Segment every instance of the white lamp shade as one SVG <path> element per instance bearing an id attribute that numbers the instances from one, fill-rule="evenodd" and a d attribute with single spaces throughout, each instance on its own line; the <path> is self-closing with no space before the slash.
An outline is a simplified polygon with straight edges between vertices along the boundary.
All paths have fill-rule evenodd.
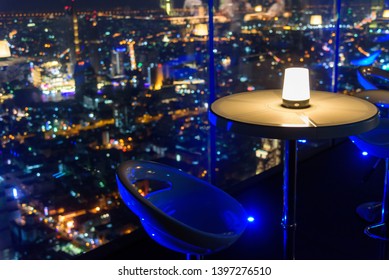
<path id="1" fill-rule="evenodd" d="M 310 18 L 310 24 L 313 25 L 322 25 L 322 16 L 320 15 L 312 15 Z"/>
<path id="2" fill-rule="evenodd" d="M 309 106 L 310 93 L 309 76 L 309 71 L 307 68 L 295 67 L 285 69 L 284 81 L 283 86 L 282 94 L 283 104 L 285 107 L 294 108 L 304 108 Z"/>
<path id="3" fill-rule="evenodd" d="M 385 18 L 389 18 L 389 9 L 385 9 L 383 12 L 382 17 Z"/>

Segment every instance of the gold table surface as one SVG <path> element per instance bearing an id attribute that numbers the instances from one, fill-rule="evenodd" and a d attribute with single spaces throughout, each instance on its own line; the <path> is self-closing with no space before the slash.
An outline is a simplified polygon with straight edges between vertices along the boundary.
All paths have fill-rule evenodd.
<path id="1" fill-rule="evenodd" d="M 233 94 L 216 100 L 211 106 L 209 113 L 209 119 L 211 123 L 217 127 L 233 132 L 254 136 L 282 139 L 300 139 L 307 138 L 312 139 L 335 138 L 359 134 L 370 130 L 376 127 L 379 121 L 377 107 L 371 103 L 360 98 L 334 93 L 319 91 L 311 91 L 310 105 L 308 108 L 296 109 L 286 108 L 282 106 L 282 90 L 262 90 Z"/>

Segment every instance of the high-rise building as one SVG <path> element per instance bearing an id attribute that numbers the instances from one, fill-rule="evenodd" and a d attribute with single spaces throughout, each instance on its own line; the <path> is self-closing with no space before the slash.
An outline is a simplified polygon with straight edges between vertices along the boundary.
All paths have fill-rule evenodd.
<path id="1" fill-rule="evenodd" d="M 0 185 L 0 240 L 3 240 L 3 231 L 6 226 L 7 226 L 8 222 L 6 216 L 6 199 L 4 190 L 2 185 Z M 3 247 L 1 243 L 0 244 L 0 250 L 4 248 L 1 247 Z"/>
<path id="2" fill-rule="evenodd" d="M 98 15 L 96 11 L 94 11 L 88 20 L 84 21 L 88 31 L 86 34 L 83 34 L 83 54 L 85 54 L 84 60 L 87 57 L 90 62 L 96 73 L 104 72 L 101 62 L 102 58 L 100 53 L 102 40 L 100 38 L 98 20 Z"/>
<path id="3" fill-rule="evenodd" d="M 160 90 L 162 87 L 164 79 L 164 72 L 163 65 L 161 64 L 154 65 L 153 63 L 153 66 L 148 67 L 148 81 L 151 89 L 156 90 Z"/>
<path id="4" fill-rule="evenodd" d="M 135 52 L 134 47 L 135 43 L 134 41 L 130 41 L 128 44 L 128 51 L 130 58 L 130 64 L 131 70 L 135 70 L 137 69 L 136 60 Z"/>
<path id="5" fill-rule="evenodd" d="M 111 53 L 111 75 L 112 77 L 116 77 L 124 75 L 124 56 L 126 49 L 127 48 L 119 47 L 114 49 L 113 49 Z"/>
<path id="6" fill-rule="evenodd" d="M 113 115 L 115 122 L 115 127 L 118 128 L 124 128 L 129 126 L 129 107 L 125 105 L 121 104 L 115 104 Z M 104 143 L 104 137 L 105 137 L 103 133 L 103 145 Z"/>
<path id="7" fill-rule="evenodd" d="M 168 15 L 170 15 L 171 14 L 173 9 L 174 9 L 174 0 L 160 0 L 160 5 L 161 9 L 165 10 Z"/>
<path id="8" fill-rule="evenodd" d="M 30 62 L 31 80 L 32 84 L 37 88 L 41 86 L 42 82 L 42 72 L 41 68 L 36 65 L 35 66 L 33 62 Z"/>
<path id="9" fill-rule="evenodd" d="M 97 76 L 92 66 L 89 62 L 80 61 L 76 64 L 74 72 L 74 76 L 76 91 L 76 99 L 81 102 L 83 102 L 86 95 L 92 97 L 97 94 Z"/>
<path id="10" fill-rule="evenodd" d="M 81 59 L 80 38 L 79 40 L 79 29 L 78 18 L 75 5 L 75 0 L 72 0 L 70 5 L 65 6 L 65 12 L 70 16 L 71 16 L 72 21 L 73 33 L 73 38 L 72 55 L 74 55 L 73 60 L 76 62 L 80 61 Z"/>
<path id="11" fill-rule="evenodd" d="M 10 207 L 13 206 L 12 202 L 8 196 L 7 198 L 7 191 L 12 193 L 13 188 L 9 185 L 7 186 L 0 182 L 0 259 L 6 259 L 6 255 L 10 248 L 12 248 L 12 244 L 10 226 L 10 221 L 12 217 L 12 213 Z M 16 207 L 11 207 L 14 208 Z"/>
<path id="12" fill-rule="evenodd" d="M 0 59 L 5 58 L 11 57 L 11 54 L 9 45 L 7 41 L 6 40 L 2 40 L 1 42 L 0 40 Z"/>
<path id="13" fill-rule="evenodd" d="M 73 35 L 73 43 L 72 47 L 71 56 L 75 56 L 70 60 L 72 60 L 74 72 L 73 77 L 75 81 L 76 93 L 76 98 L 79 102 L 83 103 L 85 95 L 94 96 L 97 92 L 97 77 L 96 72 L 89 61 L 85 61 L 82 55 L 80 45 L 79 30 L 79 26 L 77 13 L 75 7 L 75 0 L 71 0 L 71 5 L 65 7 L 65 11 L 72 17 Z"/>
<path id="14" fill-rule="evenodd" d="M 187 10 L 188 10 L 191 15 L 198 16 L 200 11 L 203 10 L 200 8 L 203 8 L 203 4 L 201 0 L 185 0 L 183 8 Z"/>

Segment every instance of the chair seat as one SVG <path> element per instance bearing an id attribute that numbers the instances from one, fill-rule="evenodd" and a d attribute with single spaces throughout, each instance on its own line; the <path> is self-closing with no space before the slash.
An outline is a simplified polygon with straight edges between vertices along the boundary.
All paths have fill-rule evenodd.
<path id="1" fill-rule="evenodd" d="M 218 188 L 189 174 L 165 165 L 153 162 L 141 161 L 127 161 L 120 165 L 117 172 L 117 181 L 120 195 L 126 204 L 140 219 L 147 233 L 159 244 L 176 251 L 188 254 L 209 254 L 224 249 L 236 241 L 242 235 L 247 223 L 247 216 L 242 206 L 232 197 Z M 165 182 L 165 187 L 153 191 L 148 184 L 148 189 L 142 196 L 135 183 L 146 180 Z"/>
<path id="2" fill-rule="evenodd" d="M 389 119 L 381 118 L 378 126 L 374 129 L 362 134 L 350 137 L 351 140 L 359 149 L 368 153 L 371 155 L 381 158 L 389 158 Z"/>

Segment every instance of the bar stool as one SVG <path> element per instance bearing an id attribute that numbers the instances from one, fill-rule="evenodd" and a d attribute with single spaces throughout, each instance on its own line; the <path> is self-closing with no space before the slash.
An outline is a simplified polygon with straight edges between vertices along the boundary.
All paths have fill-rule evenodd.
<path id="1" fill-rule="evenodd" d="M 381 209 L 381 219 L 379 223 L 366 227 L 365 232 L 368 236 L 382 240 L 389 240 L 389 119 L 381 117 L 379 125 L 374 129 L 362 134 L 350 137 L 351 141 L 361 150 L 378 158 L 385 159 L 385 171 L 384 188 Z M 360 93 L 359 97 L 366 99 L 380 107 L 386 107 L 389 102 L 389 91 L 375 90 L 367 91 Z"/>
<path id="2" fill-rule="evenodd" d="M 362 66 L 357 68 L 357 78 L 362 87 L 366 90 L 375 90 L 379 89 L 384 90 L 389 90 L 389 71 L 384 70 L 376 67 L 370 66 Z"/>
<path id="3" fill-rule="evenodd" d="M 119 165 L 116 175 L 119 192 L 126 206 L 138 216 L 145 230 L 151 238 L 161 245 L 175 251 L 186 254 L 188 259 L 199 259 L 206 255 L 222 250 L 233 244 L 245 230 L 247 223 L 247 215 L 241 204 L 228 194 L 216 187 L 184 172 L 163 164 L 147 161 L 126 161 Z"/>
<path id="4" fill-rule="evenodd" d="M 385 158 L 385 170 L 384 191 L 381 209 L 381 221 L 377 224 L 369 226 L 365 229 L 366 234 L 372 237 L 377 238 L 383 240 L 389 240 L 389 233 L 388 229 L 389 223 L 389 198 L 388 187 L 389 183 L 388 179 L 389 171 L 389 119 L 381 119 L 378 127 L 370 131 L 360 135 L 350 137 L 351 141 L 360 149 L 369 153 L 370 154 L 379 158 Z"/>

